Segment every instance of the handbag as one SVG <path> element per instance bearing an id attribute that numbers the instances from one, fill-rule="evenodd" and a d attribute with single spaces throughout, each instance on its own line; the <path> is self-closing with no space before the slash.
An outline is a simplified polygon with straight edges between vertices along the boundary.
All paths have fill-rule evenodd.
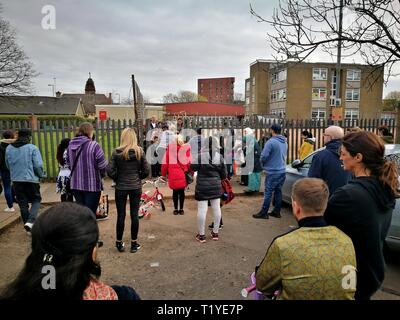
<path id="1" fill-rule="evenodd" d="M 179 164 L 184 173 L 186 182 L 188 184 L 190 184 L 194 182 L 194 178 L 192 174 L 189 170 L 187 171 L 185 171 L 179 162 L 178 160 L 178 162 Z"/>
<path id="2" fill-rule="evenodd" d="M 109 211 L 109 202 L 108 195 L 102 192 L 100 198 L 98 206 L 96 213 L 96 217 L 97 216 L 104 218 L 108 217 Z"/>

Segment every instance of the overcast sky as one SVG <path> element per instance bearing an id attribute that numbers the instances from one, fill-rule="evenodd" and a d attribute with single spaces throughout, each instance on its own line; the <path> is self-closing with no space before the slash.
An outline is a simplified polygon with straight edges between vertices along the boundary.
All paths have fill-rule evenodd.
<path id="1" fill-rule="evenodd" d="M 249 11 L 249 0 L 79 0 L 0 0 L 3 6 L 2 15 L 17 29 L 18 41 L 28 55 L 40 74 L 34 81 L 36 95 L 52 95 L 52 88 L 47 85 L 52 83 L 55 76 L 57 90 L 67 93 L 82 93 L 90 71 L 98 93 L 114 92 L 114 99 L 118 101 L 118 92 L 121 99 L 128 98 L 131 74 L 135 74 L 143 95 L 153 102 L 161 102 L 163 96 L 170 92 L 175 93 L 182 89 L 197 92 L 197 79 L 213 77 L 235 77 L 235 92 L 244 93 L 244 81 L 249 75 L 249 64 L 257 59 L 272 59 L 272 54 L 266 39 L 267 24 L 258 23 Z M 56 30 L 46 30 L 42 28 L 42 8 L 46 5 L 53 5 L 56 10 Z M 252 5 L 261 16 L 270 17 L 277 0 L 251 0 Z M 393 90 L 400 90 L 400 78 L 392 80 L 384 90 L 384 94 Z M 314 55 L 314 61 L 321 61 L 321 57 Z"/>

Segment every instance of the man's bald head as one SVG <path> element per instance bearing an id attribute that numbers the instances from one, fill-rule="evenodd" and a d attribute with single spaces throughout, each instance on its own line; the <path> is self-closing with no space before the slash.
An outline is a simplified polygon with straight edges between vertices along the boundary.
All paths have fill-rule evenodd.
<path id="1" fill-rule="evenodd" d="M 325 129 L 325 135 L 327 135 L 329 136 L 333 139 L 342 139 L 344 136 L 344 131 L 341 127 L 337 126 L 329 126 L 329 127 Z"/>

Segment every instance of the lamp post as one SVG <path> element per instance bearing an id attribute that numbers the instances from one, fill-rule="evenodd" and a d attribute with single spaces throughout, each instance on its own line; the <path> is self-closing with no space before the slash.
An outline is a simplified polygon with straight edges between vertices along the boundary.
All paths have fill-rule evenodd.
<path id="1" fill-rule="evenodd" d="M 54 98 L 55 94 L 55 85 L 53 84 L 49 84 L 47 85 L 52 87 L 52 95 Z"/>
<path id="2" fill-rule="evenodd" d="M 54 76 L 53 81 L 55 83 L 51 84 L 49 84 L 47 85 L 52 87 L 53 98 L 54 96 L 55 98 L 56 86 L 56 79 Z"/>
<path id="3" fill-rule="evenodd" d="M 120 94 L 119 93 L 115 93 L 116 96 L 117 94 L 119 98 L 118 101 L 119 101 L 118 104 L 120 104 Z"/>

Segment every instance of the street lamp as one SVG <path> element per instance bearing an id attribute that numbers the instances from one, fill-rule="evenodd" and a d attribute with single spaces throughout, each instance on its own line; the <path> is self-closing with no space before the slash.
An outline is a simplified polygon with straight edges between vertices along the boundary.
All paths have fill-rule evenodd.
<path id="1" fill-rule="evenodd" d="M 56 85 L 56 78 L 54 77 L 53 79 L 54 83 L 53 84 L 49 84 L 47 85 L 52 87 L 53 97 L 55 97 Z"/>
<path id="2" fill-rule="evenodd" d="M 53 84 L 49 84 L 47 85 L 52 87 L 53 98 L 55 95 L 55 85 Z"/>
<path id="3" fill-rule="evenodd" d="M 115 93 L 115 95 L 118 95 L 119 99 L 118 105 L 119 103 L 120 105 L 120 94 L 119 93 Z"/>

